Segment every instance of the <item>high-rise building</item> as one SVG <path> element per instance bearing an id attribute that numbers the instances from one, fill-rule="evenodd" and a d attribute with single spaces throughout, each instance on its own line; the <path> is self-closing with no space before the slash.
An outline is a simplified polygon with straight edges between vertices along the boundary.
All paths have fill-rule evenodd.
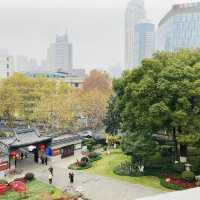
<path id="1" fill-rule="evenodd" d="M 134 67 L 135 67 L 145 58 L 150 58 L 154 52 L 155 48 L 155 25 L 151 23 L 147 22 L 142 22 L 144 23 L 140 23 L 135 26 L 135 30 L 134 49 L 134 59 L 133 57 Z"/>
<path id="2" fill-rule="evenodd" d="M 146 15 L 145 11 L 144 0 L 130 0 L 128 4 L 126 9 L 125 18 L 125 67 L 128 68 L 132 68 L 134 65 L 134 47 L 135 25 L 146 19 Z"/>
<path id="3" fill-rule="evenodd" d="M 182 48 L 195 48 L 200 47 L 200 4 L 199 2 L 197 3 L 192 3 L 178 4 L 174 5 L 170 11 L 163 17 L 158 26 L 158 28 L 156 40 L 156 48 L 157 50 L 176 51 Z"/>
<path id="4" fill-rule="evenodd" d="M 73 64 L 72 57 L 73 57 L 72 52 L 72 44 L 68 42 L 68 37 L 66 32 L 64 35 L 57 35 L 56 38 L 56 42 L 51 44 L 47 51 L 47 58 L 46 63 L 48 67 L 49 68 L 55 70 L 57 69 L 70 70 L 73 68 Z"/>

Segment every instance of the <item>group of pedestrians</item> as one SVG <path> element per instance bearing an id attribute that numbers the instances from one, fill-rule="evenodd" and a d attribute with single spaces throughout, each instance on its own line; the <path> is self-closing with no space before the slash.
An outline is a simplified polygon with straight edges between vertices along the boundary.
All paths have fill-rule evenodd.
<path id="1" fill-rule="evenodd" d="M 50 166 L 48 170 L 49 172 L 49 177 L 48 175 L 49 183 L 50 184 L 52 184 L 53 180 L 53 172 L 54 170 L 52 166 Z M 72 185 L 74 182 L 74 173 L 73 172 L 69 172 L 68 177 L 69 177 L 69 181 Z"/>

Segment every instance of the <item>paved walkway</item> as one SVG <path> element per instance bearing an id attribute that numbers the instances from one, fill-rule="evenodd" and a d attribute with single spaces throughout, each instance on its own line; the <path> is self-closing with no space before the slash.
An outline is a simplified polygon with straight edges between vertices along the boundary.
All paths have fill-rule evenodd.
<path id="1" fill-rule="evenodd" d="M 103 200 L 101 199 L 110 200 L 134 200 L 138 198 L 148 196 L 152 196 L 161 192 L 159 191 L 138 185 L 131 184 L 124 182 L 107 178 L 106 177 L 98 176 L 81 172 L 74 171 L 75 177 L 75 182 L 72 186 L 84 194 L 88 198 L 92 200 Z M 67 166 L 74 161 L 75 157 L 71 157 L 64 160 L 53 163 L 54 171 L 53 184 L 58 187 L 65 189 L 69 188 L 70 184 L 68 178 L 69 169 L 67 171 Z M 31 162 L 28 166 L 26 162 L 26 171 L 33 171 L 38 179 L 43 181 L 48 182 L 48 166 L 34 165 Z"/>

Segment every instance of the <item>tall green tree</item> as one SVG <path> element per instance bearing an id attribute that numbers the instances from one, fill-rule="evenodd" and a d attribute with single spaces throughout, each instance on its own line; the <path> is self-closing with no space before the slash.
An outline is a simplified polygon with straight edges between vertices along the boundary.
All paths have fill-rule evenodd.
<path id="1" fill-rule="evenodd" d="M 148 133 L 152 134 L 160 132 L 168 134 L 174 143 L 174 160 L 178 159 L 178 142 L 177 137 L 182 137 L 181 147 L 185 152 L 188 145 L 182 141 L 189 135 L 200 135 L 200 49 L 195 50 L 182 50 L 176 53 L 160 52 L 154 54 L 153 58 L 143 60 L 141 66 L 133 70 L 125 72 L 122 77 L 114 82 L 114 90 L 117 96 L 118 105 L 121 111 L 120 114 L 122 125 L 122 130 L 126 132 L 137 132 L 144 135 Z"/>
<path id="2" fill-rule="evenodd" d="M 118 109 L 117 102 L 117 97 L 113 96 L 111 96 L 108 102 L 107 110 L 104 121 L 105 129 L 106 133 L 114 134 L 118 134 L 118 133 L 120 129 L 120 110 Z"/>

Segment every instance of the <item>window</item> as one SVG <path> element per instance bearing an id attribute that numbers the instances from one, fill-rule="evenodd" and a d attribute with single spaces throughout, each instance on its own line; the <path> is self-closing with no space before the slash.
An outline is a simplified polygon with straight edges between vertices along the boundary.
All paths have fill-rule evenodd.
<path id="1" fill-rule="evenodd" d="M 9 64 L 8 63 L 6 67 L 7 67 L 8 70 L 9 68 Z"/>
<path id="2" fill-rule="evenodd" d="M 7 77 L 11 76 L 10 75 L 9 71 L 8 73 L 7 71 Z"/>

